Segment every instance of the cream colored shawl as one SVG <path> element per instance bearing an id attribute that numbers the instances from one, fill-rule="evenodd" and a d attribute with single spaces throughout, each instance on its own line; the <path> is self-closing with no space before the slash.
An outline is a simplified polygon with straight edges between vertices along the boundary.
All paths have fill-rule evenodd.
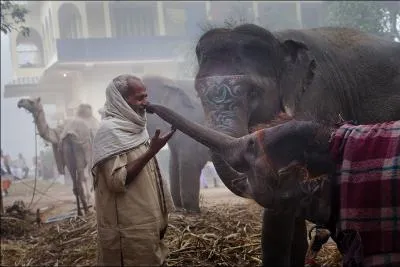
<path id="1" fill-rule="evenodd" d="M 136 113 L 128 104 L 117 89 L 113 81 L 111 81 L 106 90 L 106 101 L 104 107 L 104 115 L 105 115 L 95 136 L 93 146 L 93 157 L 92 168 L 102 161 L 110 157 L 132 149 L 148 141 L 149 137 L 146 127 L 146 116 L 143 117 Z"/>

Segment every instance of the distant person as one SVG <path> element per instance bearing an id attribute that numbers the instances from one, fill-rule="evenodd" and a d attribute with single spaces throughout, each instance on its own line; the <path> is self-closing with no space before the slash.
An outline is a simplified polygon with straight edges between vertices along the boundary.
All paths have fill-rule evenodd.
<path id="1" fill-rule="evenodd" d="M 4 167 L 6 171 L 9 175 L 12 175 L 11 167 L 10 165 L 11 163 L 11 159 L 9 155 L 4 155 L 3 158 Z"/>
<path id="2" fill-rule="evenodd" d="M 147 104 L 147 93 L 145 87 L 139 78 L 129 75 L 120 75 L 112 80 L 106 90 L 106 102 L 104 108 L 104 117 L 96 134 L 93 145 L 93 166 L 92 170 L 95 196 L 98 236 L 97 266 L 166 266 L 166 261 L 168 250 L 164 242 L 164 237 L 168 224 L 168 213 L 174 209 L 172 199 L 167 185 L 161 175 L 155 156 L 172 136 L 175 130 L 161 136 L 158 129 L 150 142 L 146 127 L 145 105 Z"/>
<path id="3" fill-rule="evenodd" d="M 205 178 L 203 179 L 206 180 L 207 178 L 207 177 L 212 179 L 214 183 L 214 187 L 219 187 L 218 183 L 219 177 L 214 166 L 212 162 L 208 161 L 205 165 L 202 170 L 202 174 Z M 205 183 L 207 186 L 207 182 Z M 207 188 L 209 186 L 205 187 Z"/>
<path id="4" fill-rule="evenodd" d="M 8 174 L 8 173 L 5 167 L 4 160 L 3 152 L 1 149 L 1 176 L 3 176 L 7 174 Z"/>
<path id="5" fill-rule="evenodd" d="M 200 175 L 200 183 L 201 187 L 206 189 L 208 188 L 207 177 L 206 178 L 205 173 L 204 168 L 203 168 Z"/>
<path id="6" fill-rule="evenodd" d="M 18 159 L 18 167 L 21 169 L 23 173 L 22 178 L 25 179 L 27 178 L 29 173 L 29 169 L 26 163 L 26 161 L 22 154 L 20 153 L 19 152 Z"/>
<path id="7" fill-rule="evenodd" d="M 42 173 L 42 167 L 43 169 L 41 161 L 39 157 L 34 156 L 32 159 L 32 162 L 34 167 L 35 175 L 37 175 L 37 177 L 43 178 Z"/>
<path id="8" fill-rule="evenodd" d="M 11 174 L 11 172 L 7 171 L 6 167 L 4 162 L 5 158 L 3 155 L 3 151 L 1 149 L 1 186 L 2 190 L 1 194 L 5 196 L 8 196 L 8 188 L 9 188 L 11 184 L 11 180 L 9 178 Z"/>

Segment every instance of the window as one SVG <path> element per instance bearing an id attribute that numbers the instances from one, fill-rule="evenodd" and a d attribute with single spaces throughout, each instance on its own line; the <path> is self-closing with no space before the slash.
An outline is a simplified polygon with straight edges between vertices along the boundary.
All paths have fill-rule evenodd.
<path id="1" fill-rule="evenodd" d="M 90 1 L 86 2 L 86 7 L 87 19 L 89 36 L 92 37 L 104 37 L 106 36 L 106 32 L 104 10 L 103 2 L 88 2 Z"/>
<path id="2" fill-rule="evenodd" d="M 167 35 L 174 35 L 176 36 L 181 35 L 185 35 L 186 33 L 186 19 L 187 21 L 185 9 L 183 8 L 165 7 L 164 11 L 164 15 L 166 32 Z"/>
<path id="3" fill-rule="evenodd" d="M 112 36 L 115 37 L 146 36 L 151 36 L 155 35 L 158 28 L 158 18 L 156 10 L 156 4 L 151 3 L 149 4 L 145 3 L 125 2 L 111 2 L 110 6 L 112 30 Z"/>
<path id="4" fill-rule="evenodd" d="M 61 5 L 58 12 L 59 17 L 60 37 L 62 39 L 74 39 L 82 37 L 82 26 L 81 17 L 79 11 L 75 5 L 70 3 L 66 3 Z"/>
<path id="5" fill-rule="evenodd" d="M 38 32 L 34 29 L 30 27 L 30 36 L 24 37 L 21 32 L 17 37 L 17 47 L 16 45 L 17 60 L 19 67 L 24 68 L 41 67 L 44 65 L 43 56 L 43 50 L 42 41 L 40 36 Z"/>

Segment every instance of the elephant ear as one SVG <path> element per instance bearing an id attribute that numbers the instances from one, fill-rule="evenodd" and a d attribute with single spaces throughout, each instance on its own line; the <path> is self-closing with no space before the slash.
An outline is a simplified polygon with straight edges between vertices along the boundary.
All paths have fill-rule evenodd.
<path id="1" fill-rule="evenodd" d="M 298 41 L 293 40 L 289 39 L 283 42 L 281 46 L 283 50 L 284 54 L 284 60 L 285 64 L 298 64 L 305 65 L 308 69 L 303 81 L 302 89 L 300 93 L 303 94 L 308 87 L 311 83 L 315 75 L 315 71 L 317 67 L 317 64 L 315 59 L 312 55 L 308 47 L 305 43 Z"/>
<path id="2" fill-rule="evenodd" d="M 164 97 L 163 101 L 167 107 L 169 102 L 176 102 L 189 108 L 195 108 L 195 107 L 188 95 L 181 89 L 173 85 L 169 84 L 165 84 L 164 87 L 166 91 L 165 97 Z"/>
<path id="3" fill-rule="evenodd" d="M 284 58 L 285 62 L 289 62 L 294 63 L 298 60 L 300 60 L 309 49 L 308 49 L 307 45 L 302 42 L 297 41 L 289 39 L 283 42 L 282 46 L 284 53 Z"/>

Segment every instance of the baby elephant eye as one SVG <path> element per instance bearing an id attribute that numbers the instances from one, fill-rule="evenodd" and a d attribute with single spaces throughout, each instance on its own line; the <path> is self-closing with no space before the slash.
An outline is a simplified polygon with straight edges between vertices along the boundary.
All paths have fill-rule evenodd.
<path id="1" fill-rule="evenodd" d="M 247 152 L 251 153 L 255 153 L 256 143 L 254 139 L 252 138 L 248 141 L 247 148 Z"/>

